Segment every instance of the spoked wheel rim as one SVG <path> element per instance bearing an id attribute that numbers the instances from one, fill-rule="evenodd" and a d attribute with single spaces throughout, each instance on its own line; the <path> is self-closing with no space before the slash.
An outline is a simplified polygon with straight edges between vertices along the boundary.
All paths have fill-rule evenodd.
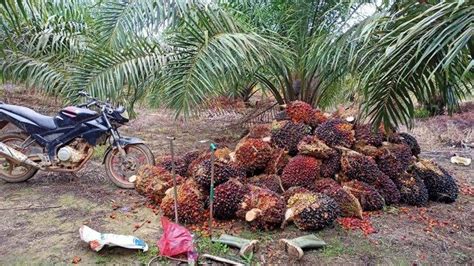
<path id="1" fill-rule="evenodd" d="M 10 179 L 20 179 L 27 175 L 32 171 L 33 167 L 31 166 L 19 164 L 8 158 L 0 157 L 0 175 L 1 175 Z M 2 142 L 7 145 L 25 154 L 29 153 L 27 149 L 21 147 L 25 139 L 19 136 L 20 137 L 12 137 L 7 139 L 3 139 Z"/>
<path id="2" fill-rule="evenodd" d="M 110 169 L 110 171 L 114 178 L 126 184 L 134 184 L 128 180 L 130 177 L 137 174 L 139 168 L 149 163 L 148 158 L 146 152 L 138 147 L 134 146 L 129 146 L 124 149 L 126 154 L 124 158 L 117 149 L 112 154 Z"/>

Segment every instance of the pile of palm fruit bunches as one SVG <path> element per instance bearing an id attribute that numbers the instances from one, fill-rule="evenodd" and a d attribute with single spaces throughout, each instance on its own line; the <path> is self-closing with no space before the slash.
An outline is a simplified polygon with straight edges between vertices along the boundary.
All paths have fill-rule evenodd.
<path id="1" fill-rule="evenodd" d="M 429 200 L 448 203 L 456 201 L 458 189 L 454 179 L 446 170 L 431 161 L 419 158 L 420 148 L 415 138 L 409 134 L 393 132 L 389 134 L 381 128 L 374 130 L 370 124 L 355 123 L 337 114 L 331 115 L 320 111 L 301 101 L 288 103 L 286 108 L 273 123 L 254 126 L 245 137 L 241 139 L 233 151 L 225 147 L 215 150 L 215 188 L 213 212 L 214 218 L 225 220 L 239 218 L 247 222 L 254 228 L 268 230 L 282 227 L 293 222 L 300 230 L 318 230 L 330 225 L 339 217 L 362 217 L 363 211 L 377 211 L 387 205 L 398 204 L 421 206 L 426 204 Z M 208 207 L 211 182 L 211 152 L 192 151 L 174 159 L 178 185 L 177 202 L 180 223 L 195 224 L 205 220 Z M 173 181 L 171 172 L 172 162 L 169 156 L 161 159 L 156 166 L 144 166 L 137 175 L 136 190 L 159 204 L 164 215 L 173 218 L 174 214 Z"/>

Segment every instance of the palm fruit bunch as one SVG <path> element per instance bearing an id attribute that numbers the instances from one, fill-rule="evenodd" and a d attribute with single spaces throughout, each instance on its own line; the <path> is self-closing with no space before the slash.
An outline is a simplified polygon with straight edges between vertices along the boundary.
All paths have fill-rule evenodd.
<path id="1" fill-rule="evenodd" d="M 410 171 L 424 182 L 429 194 L 429 199 L 436 201 L 448 203 L 454 202 L 456 200 L 458 193 L 458 187 L 453 177 L 443 168 L 439 166 L 432 161 L 422 159 L 415 163 Z"/>
<path id="2" fill-rule="evenodd" d="M 339 214 L 339 207 L 335 200 L 328 196 L 318 193 L 311 192 L 307 193 L 297 193 L 289 198 L 285 215 L 285 222 L 292 221 L 301 230 L 318 230 L 332 224 Z"/>
<path id="3" fill-rule="evenodd" d="M 342 173 L 351 180 L 358 180 L 373 186 L 383 197 L 387 205 L 391 204 L 398 203 L 400 199 L 400 194 L 396 186 L 391 179 L 382 172 L 378 167 L 374 159 L 370 157 L 362 155 L 352 151 L 344 152 L 341 161 L 342 169 Z"/>
<path id="4" fill-rule="evenodd" d="M 400 201 L 405 204 L 417 206 L 422 206 L 427 204 L 429 197 L 428 191 L 422 179 L 415 175 L 411 173 L 404 173 L 396 177 L 393 180 L 400 192 L 401 197 Z"/>
<path id="5" fill-rule="evenodd" d="M 242 179 L 246 176 L 245 172 L 241 169 L 231 164 L 226 163 L 216 160 L 214 163 L 214 184 L 217 185 L 221 184 L 232 178 Z M 209 189 L 211 184 L 211 160 L 209 159 L 201 162 L 197 167 L 194 173 L 193 177 L 197 183 L 205 190 Z"/>
<path id="6" fill-rule="evenodd" d="M 174 160 L 175 166 L 175 173 L 179 175 L 184 177 L 189 176 L 188 173 L 188 169 L 192 162 L 198 158 L 201 153 L 200 151 L 191 151 L 186 153 L 182 156 L 175 156 Z M 171 156 L 164 156 L 164 157 L 157 159 L 157 164 L 162 166 L 169 171 L 172 171 L 172 165 L 173 161 Z"/>
<path id="7" fill-rule="evenodd" d="M 247 136 L 248 138 L 263 139 L 268 138 L 266 137 L 271 137 L 271 129 L 272 129 L 271 125 L 267 124 L 259 124 L 250 128 L 249 133 Z"/>
<path id="8" fill-rule="evenodd" d="M 324 178 L 316 181 L 313 188 L 313 191 L 324 194 L 334 199 L 337 203 L 339 207 L 341 212 L 341 216 L 346 217 L 351 217 L 362 218 L 362 208 L 357 198 L 348 191 L 344 190 L 342 186 L 334 180 L 330 178 Z"/>
<path id="9" fill-rule="evenodd" d="M 377 176 L 377 177 L 376 181 L 370 184 L 371 185 L 377 190 L 384 199 L 385 200 L 385 204 L 389 205 L 398 203 L 399 202 L 401 197 L 400 192 L 394 182 L 386 175 L 380 172 L 381 174 Z"/>
<path id="10" fill-rule="evenodd" d="M 313 115 L 310 120 L 309 125 L 313 128 L 315 128 L 321 124 L 325 123 L 328 119 L 328 116 L 320 110 L 316 110 L 318 109 L 314 110 Z"/>
<path id="11" fill-rule="evenodd" d="M 205 216 L 203 215 L 205 211 L 205 197 L 202 193 L 198 184 L 192 179 L 188 179 L 185 183 L 182 184 L 177 187 L 177 201 L 179 221 L 186 224 L 191 224 L 200 222 L 204 220 Z M 166 194 L 161 203 L 160 207 L 163 211 L 163 215 L 169 218 L 174 218 L 174 196 L 173 189 L 169 189 Z"/>
<path id="12" fill-rule="evenodd" d="M 399 138 L 402 143 L 404 143 L 409 146 L 413 156 L 417 156 L 420 154 L 421 150 L 421 149 L 415 137 L 414 137 L 407 133 L 399 133 Z"/>
<path id="13" fill-rule="evenodd" d="M 316 128 L 314 134 L 321 140 L 325 142 L 325 144 L 332 147 L 337 146 L 341 146 L 349 148 L 354 144 L 355 140 L 355 134 L 353 130 L 353 126 L 351 124 L 344 121 L 340 119 L 332 119 L 322 124 Z"/>
<path id="14" fill-rule="evenodd" d="M 320 173 L 321 177 L 326 178 L 331 178 L 335 176 L 341 169 L 341 154 L 339 151 L 335 151 L 329 158 L 323 160 L 320 169 Z"/>
<path id="15" fill-rule="evenodd" d="M 303 123 L 295 123 L 291 121 L 283 121 L 272 124 L 272 131 L 271 140 L 274 145 L 287 151 L 289 155 L 293 156 L 297 154 L 298 150 L 297 146 L 303 137 L 311 133 L 311 128 Z"/>
<path id="16" fill-rule="evenodd" d="M 188 177 L 192 177 L 197 169 L 198 167 L 203 161 L 208 160 L 211 158 L 211 153 L 210 151 L 206 151 L 204 152 L 200 152 L 197 157 L 193 160 L 191 162 L 188 167 L 187 174 Z"/>
<path id="17" fill-rule="evenodd" d="M 301 155 L 297 155 L 291 159 L 284 169 L 281 178 L 282 183 L 284 190 L 294 186 L 304 186 L 312 184 L 314 180 L 320 177 L 320 171 L 321 161 L 313 157 Z"/>
<path id="18" fill-rule="evenodd" d="M 326 159 L 330 157 L 335 151 L 331 148 L 329 147 L 315 136 L 311 136 L 310 135 L 303 137 L 303 138 L 299 143 L 297 147 L 299 152 L 300 153 L 298 154 L 311 156 L 320 159 Z"/>
<path id="19" fill-rule="evenodd" d="M 313 119 L 314 112 L 312 106 L 309 104 L 305 102 L 301 101 L 295 101 L 288 103 L 286 108 L 286 112 L 289 119 L 296 123 L 302 123 L 309 124 Z"/>
<path id="20" fill-rule="evenodd" d="M 374 146 L 377 147 L 381 146 L 383 141 L 384 136 L 383 132 L 379 127 L 375 132 L 371 124 L 357 124 L 354 128 L 355 132 L 355 136 L 356 142 L 361 144 Z"/>
<path id="21" fill-rule="evenodd" d="M 283 192 L 282 195 L 285 203 L 288 203 L 289 198 L 290 198 L 294 195 L 298 193 L 309 193 L 312 191 L 308 189 L 300 186 L 293 186 Z"/>
<path id="22" fill-rule="evenodd" d="M 256 228 L 266 230 L 271 230 L 280 226 L 284 219 L 285 205 L 282 197 L 276 193 L 268 189 L 250 185 L 248 193 L 246 193 L 241 203 L 237 212 L 237 216 L 244 219 Z"/>
<path id="23" fill-rule="evenodd" d="M 264 171 L 265 174 L 276 174 L 280 175 L 285 167 L 289 161 L 290 157 L 287 152 L 283 149 L 279 148 L 274 148 L 276 149 L 272 149 L 271 157 L 267 164 L 267 165 Z"/>
<path id="24" fill-rule="evenodd" d="M 271 146 L 267 143 L 260 139 L 256 139 L 248 138 L 237 146 L 235 152 L 235 158 L 237 165 L 241 167 L 249 172 L 253 173 L 260 170 L 264 170 L 267 164 L 270 159 L 272 154 L 272 150 Z"/>
<path id="25" fill-rule="evenodd" d="M 379 194 L 375 188 L 371 186 L 364 182 L 356 180 L 352 180 L 343 184 L 343 188 L 348 191 L 358 199 L 364 211 L 373 211 L 382 209 L 385 205 L 385 201 L 383 197 Z"/>
<path id="26" fill-rule="evenodd" d="M 175 173 L 181 176 L 186 176 L 187 174 L 187 170 L 189 165 L 186 162 L 182 157 L 178 156 L 174 158 L 174 163 Z M 172 171 L 173 163 L 173 158 L 170 156 L 167 156 L 157 159 L 157 164 L 163 167 L 167 170 L 171 172 Z"/>
<path id="27" fill-rule="evenodd" d="M 253 185 L 268 189 L 279 194 L 283 192 L 283 187 L 282 189 L 281 181 L 279 176 L 274 174 L 266 175 L 267 174 L 264 174 L 250 178 L 249 183 Z"/>
<path id="28" fill-rule="evenodd" d="M 379 149 L 379 153 L 376 158 L 377 164 L 380 170 L 390 177 L 394 177 L 399 175 L 405 172 L 412 161 L 412 155 L 410 147 L 405 144 L 385 143 Z"/>
<path id="29" fill-rule="evenodd" d="M 213 209 L 214 215 L 217 219 L 231 219 L 235 217 L 236 212 L 239 208 L 241 202 L 243 198 L 247 191 L 247 187 L 240 182 L 239 180 L 235 179 L 229 179 L 228 181 L 220 185 L 215 188 L 214 201 Z"/>
<path id="30" fill-rule="evenodd" d="M 346 176 L 351 180 L 355 179 L 356 180 L 362 181 L 370 184 L 376 181 L 377 177 L 383 174 L 379 169 L 374 159 L 370 157 L 362 155 L 358 153 L 350 151 L 344 151 L 341 160 L 341 165 L 342 173 Z"/>
<path id="31" fill-rule="evenodd" d="M 173 186 L 174 182 L 173 179 L 173 175 L 169 171 L 164 168 L 159 166 L 146 165 L 140 168 L 136 176 L 135 186 L 138 193 L 145 195 L 155 202 L 155 203 L 159 204 L 164 196 L 166 191 Z M 184 183 L 184 178 L 178 175 L 175 175 L 178 184 Z"/>

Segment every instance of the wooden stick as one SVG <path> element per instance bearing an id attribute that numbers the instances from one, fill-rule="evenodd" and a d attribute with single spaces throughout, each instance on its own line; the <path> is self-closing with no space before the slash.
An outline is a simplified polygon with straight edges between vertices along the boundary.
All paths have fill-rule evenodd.
<path id="1" fill-rule="evenodd" d="M 242 266 L 244 266 L 244 264 L 230 260 L 220 257 L 211 255 L 209 254 L 203 254 L 201 257 L 209 259 L 216 261 L 225 263 L 233 265 Z"/>
<path id="2" fill-rule="evenodd" d="M 146 220 L 140 224 L 139 227 L 136 228 L 132 231 L 135 232 L 148 222 L 148 220 Z"/>
<path id="3" fill-rule="evenodd" d="M 0 208 L 0 211 L 7 210 L 29 210 L 42 209 L 46 209 L 61 208 L 62 206 L 62 205 L 60 206 L 43 206 L 45 207 L 39 206 L 32 207 L 30 206 L 31 207 L 19 208 Z"/>

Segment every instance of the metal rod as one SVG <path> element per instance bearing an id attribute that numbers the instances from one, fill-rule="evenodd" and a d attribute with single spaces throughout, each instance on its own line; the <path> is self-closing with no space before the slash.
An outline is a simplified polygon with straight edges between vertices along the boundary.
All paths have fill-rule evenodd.
<path id="1" fill-rule="evenodd" d="M 179 223 L 178 213 L 178 209 L 177 198 L 178 197 L 177 192 L 177 183 L 175 171 L 175 164 L 174 143 L 175 137 L 167 137 L 170 143 L 170 149 L 171 155 L 172 167 L 171 171 L 173 180 L 174 203 L 175 221 L 175 223 Z"/>
<path id="2" fill-rule="evenodd" d="M 211 158 L 210 157 L 211 165 L 211 176 L 210 193 L 210 197 L 209 199 L 210 203 L 210 207 L 209 226 L 209 237 L 213 238 L 212 237 L 212 229 L 213 215 L 213 211 L 214 191 L 214 176 L 215 168 L 214 164 L 215 158 L 215 151 L 217 147 L 217 145 L 213 143 L 210 144 Z"/>

